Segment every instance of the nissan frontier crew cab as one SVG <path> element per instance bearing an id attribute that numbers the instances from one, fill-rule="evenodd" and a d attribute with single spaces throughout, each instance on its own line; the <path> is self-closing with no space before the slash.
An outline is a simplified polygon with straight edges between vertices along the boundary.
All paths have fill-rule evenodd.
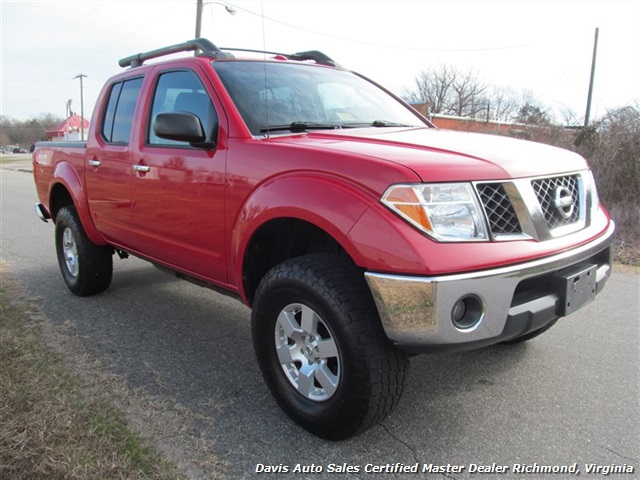
<path id="1" fill-rule="evenodd" d="M 287 54 L 220 49 L 204 38 L 121 59 L 122 71 L 107 82 L 99 96 L 86 142 L 40 142 L 33 153 L 38 216 L 55 221 L 55 244 L 63 281 L 78 296 L 97 294 L 110 287 L 113 256 L 135 255 L 182 278 L 234 296 L 251 307 L 254 349 L 266 383 L 283 410 L 297 423 L 324 439 L 346 439 L 376 424 L 396 408 L 403 389 L 410 354 L 455 351 L 529 340 L 594 299 L 610 276 L 615 226 L 599 202 L 593 176 L 583 157 L 565 150 L 509 138 L 438 130 L 416 111 L 383 88 L 316 51 Z M 155 60 L 166 55 L 196 50 L 199 54 Z"/>

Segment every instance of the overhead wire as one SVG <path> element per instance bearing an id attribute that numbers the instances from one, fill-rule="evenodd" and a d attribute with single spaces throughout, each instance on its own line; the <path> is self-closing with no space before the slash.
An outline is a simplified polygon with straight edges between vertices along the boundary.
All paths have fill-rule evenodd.
<path id="1" fill-rule="evenodd" d="M 462 52 L 470 52 L 491 51 L 510 50 L 530 47 L 532 44 L 524 44 L 503 46 L 491 47 L 463 48 L 429 48 L 414 46 L 384 44 L 356 39 L 330 34 L 288 23 L 253 11 L 230 2 L 225 2 L 229 5 L 244 12 L 293 29 L 333 39 L 380 48 L 429 52 L 443 52 L 447 53 Z"/>
<path id="2" fill-rule="evenodd" d="M 5 61 L 8 63 L 10 63 L 16 60 L 24 57 L 36 50 L 42 46 L 48 44 L 77 25 L 80 24 L 90 17 L 107 2 L 102 2 L 93 10 L 86 15 L 75 22 L 71 24 L 67 27 L 59 31 L 53 35 L 25 51 Z"/>
<path id="3" fill-rule="evenodd" d="M 73 64 L 69 65 L 55 73 L 45 77 L 40 78 L 29 83 L 23 83 L 18 86 L 9 87 L 9 90 L 13 89 L 29 87 L 47 81 L 52 81 L 67 80 L 65 79 L 55 78 L 77 66 L 78 66 L 108 50 L 146 27 L 157 20 L 156 18 L 163 16 L 177 8 L 177 4 L 172 4 L 172 6 L 160 14 L 155 16 L 150 20 L 139 27 L 131 31 L 110 44 Z M 5 85 L 4 89 L 7 89 Z"/>
<path id="4" fill-rule="evenodd" d="M 527 48 L 533 46 L 532 43 L 496 46 L 456 48 L 450 48 L 397 45 L 374 42 L 337 35 L 292 24 L 264 14 L 264 6 L 261 12 L 256 12 L 250 9 L 232 2 L 227 1 L 223 3 L 249 15 L 258 17 L 262 20 L 264 34 L 264 22 L 266 21 L 300 31 L 309 33 L 323 37 L 335 39 L 340 41 L 380 48 L 426 52 L 443 52 L 447 53 L 460 52 L 500 51 Z M 156 21 L 159 15 L 154 15 L 152 19 L 135 29 L 122 36 L 115 41 L 79 61 L 67 66 L 55 73 L 28 83 L 23 83 L 19 86 L 9 87 L 9 89 L 23 88 L 39 84 L 45 81 L 63 81 L 58 76 L 76 67 L 110 49 Z M 34 51 L 44 44 L 58 37 L 95 14 L 106 2 L 102 2 L 99 6 L 83 17 L 44 41 L 24 52 L 12 57 L 10 61 L 18 59 Z M 178 2 L 172 4 L 170 8 L 160 14 L 162 17 L 180 5 Z M 557 84 L 568 72 L 564 72 L 561 76 L 548 90 Z M 3 90 L 7 89 L 6 83 Z"/>

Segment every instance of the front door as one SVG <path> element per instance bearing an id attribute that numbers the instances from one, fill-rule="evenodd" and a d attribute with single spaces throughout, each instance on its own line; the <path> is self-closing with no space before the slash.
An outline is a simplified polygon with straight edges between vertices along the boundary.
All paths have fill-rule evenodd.
<path id="1" fill-rule="evenodd" d="M 219 120 L 215 107 L 202 79 L 193 70 L 185 69 L 160 72 L 155 81 L 154 92 L 149 106 L 148 125 L 145 137 L 139 140 L 139 149 L 135 152 L 133 160 L 133 221 L 136 231 L 134 249 L 177 269 L 221 283 L 226 283 L 227 279 L 224 257 L 225 238 L 224 231 L 224 196 L 226 152 L 218 141 L 216 147 L 207 149 L 191 146 L 187 143 L 163 139 L 156 136 L 153 131 L 153 119 L 159 112 L 178 111 L 193 113 L 199 118 L 210 143 L 217 141 Z"/>

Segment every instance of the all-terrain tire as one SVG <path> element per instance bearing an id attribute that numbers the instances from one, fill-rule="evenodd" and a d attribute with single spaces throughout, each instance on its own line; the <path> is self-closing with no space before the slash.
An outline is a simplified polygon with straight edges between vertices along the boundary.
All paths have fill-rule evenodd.
<path id="1" fill-rule="evenodd" d="M 314 254 L 288 260 L 269 271 L 259 284 L 253 305 L 252 320 L 254 348 L 264 379 L 281 408 L 298 424 L 321 438 L 340 440 L 356 435 L 381 421 L 395 409 L 401 396 L 408 367 L 408 357 L 391 345 L 384 333 L 373 300 L 362 273 L 349 259 L 327 254 Z"/>
<path id="2" fill-rule="evenodd" d="M 113 267 L 112 258 L 113 251 L 111 247 L 99 246 L 93 243 L 88 237 L 79 219 L 76 208 L 72 205 L 61 208 L 56 217 L 55 241 L 58 263 L 65 283 L 71 292 L 79 296 L 86 296 L 99 293 L 107 289 L 111 283 Z"/>

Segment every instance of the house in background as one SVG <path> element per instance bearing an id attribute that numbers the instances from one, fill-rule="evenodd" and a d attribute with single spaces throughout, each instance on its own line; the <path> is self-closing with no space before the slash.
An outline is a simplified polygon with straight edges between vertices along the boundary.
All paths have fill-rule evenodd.
<path id="1" fill-rule="evenodd" d="M 73 114 L 68 118 L 50 129 L 46 133 L 48 140 L 57 141 L 81 141 L 82 128 L 84 127 L 85 137 L 88 130 L 90 122 L 77 114 Z"/>

